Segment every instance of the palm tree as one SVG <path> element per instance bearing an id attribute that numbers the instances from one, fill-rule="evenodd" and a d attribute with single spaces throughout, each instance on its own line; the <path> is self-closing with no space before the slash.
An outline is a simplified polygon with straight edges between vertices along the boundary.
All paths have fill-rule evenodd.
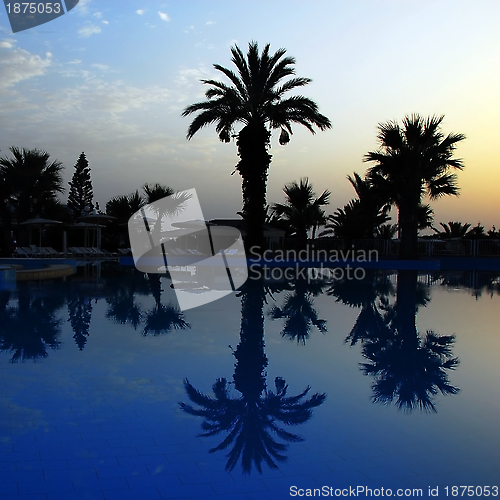
<path id="1" fill-rule="evenodd" d="M 387 223 L 388 224 L 383 224 L 377 227 L 375 233 L 375 237 L 381 239 L 386 239 L 388 240 L 394 238 L 394 237 L 397 233 L 398 228 L 397 224 L 393 224 Z"/>
<path id="2" fill-rule="evenodd" d="M 394 121 L 379 124 L 378 137 L 380 148 L 365 155 L 364 162 L 376 162 L 368 171 L 367 176 L 370 182 L 381 194 L 384 200 L 397 206 L 400 231 L 400 258 L 413 259 L 418 257 L 417 241 L 418 229 L 418 207 L 424 195 L 428 195 L 433 200 L 445 195 L 458 195 L 459 191 L 456 174 L 450 173 L 451 169 L 463 170 L 462 160 L 452 157 L 457 144 L 466 137 L 461 134 L 449 134 L 445 138 L 440 128 L 444 116 L 433 116 L 425 119 L 415 114 L 403 118 L 402 127 Z"/>
<path id="3" fill-rule="evenodd" d="M 378 191 L 372 186 L 368 180 L 360 177 L 355 171 L 353 176 L 347 177 L 359 198 L 352 200 L 342 208 L 338 208 L 334 214 L 328 217 L 329 223 L 325 225 L 325 229 L 319 236 L 325 236 L 334 235 L 340 238 L 346 239 L 348 243 L 353 239 L 372 238 L 375 236 L 377 228 L 386 222 L 390 219 L 387 213 L 390 207 L 379 195 Z"/>
<path id="4" fill-rule="evenodd" d="M 434 217 L 434 212 L 429 204 L 424 204 L 420 203 L 418 209 L 417 218 L 418 222 L 417 226 L 419 230 L 423 230 L 428 228 L 432 228 Z"/>
<path id="5" fill-rule="evenodd" d="M 454 221 L 450 221 L 447 223 L 439 223 L 443 229 L 443 232 L 436 228 L 432 228 L 437 234 L 439 238 L 443 239 L 460 238 L 464 238 L 472 225 L 468 223 L 463 223 Z"/>
<path id="6" fill-rule="evenodd" d="M 145 203 L 150 204 L 161 199 L 165 197 L 171 196 L 176 192 L 173 188 L 159 184 L 159 183 L 152 184 L 154 185 L 149 184 L 145 184 L 143 187 L 144 199 Z"/>
<path id="7" fill-rule="evenodd" d="M 121 243 L 128 247 L 130 244 L 128 233 L 125 227 L 131 217 L 145 206 L 153 204 L 147 214 L 154 217 L 158 224 L 152 224 L 154 232 L 161 233 L 161 223 L 163 218 L 181 211 L 185 208 L 185 203 L 189 200 L 191 196 L 185 192 L 177 193 L 170 187 L 156 183 L 154 184 L 145 184 L 142 188 L 142 193 L 137 190 L 130 194 L 117 196 L 109 200 L 106 205 L 106 213 L 116 218 L 118 225 L 113 232 L 109 231 L 107 232 L 113 235 L 115 240 L 119 239 Z"/>
<path id="8" fill-rule="evenodd" d="M 230 81 L 229 85 L 215 80 L 201 80 L 210 88 L 205 92 L 206 101 L 196 103 L 189 106 L 182 112 L 184 117 L 198 112 L 188 129 L 187 138 L 191 139 L 201 128 L 215 123 L 220 140 L 227 143 L 235 136 L 240 160 L 236 168 L 242 178 L 243 207 L 242 211 L 247 224 L 247 246 L 263 247 L 263 229 L 266 213 L 266 190 L 268 170 L 271 160 L 268 150 L 271 138 L 271 130 L 280 129 L 279 141 L 282 146 L 288 143 L 292 134 L 292 124 L 297 123 L 304 126 L 314 135 L 316 126 L 319 130 L 325 130 L 331 127 L 329 119 L 319 113 L 317 105 L 311 99 L 298 95 L 286 97 L 289 92 L 311 83 L 310 78 L 294 77 L 295 58 L 285 57 L 286 49 L 280 49 L 270 55 L 270 44 L 266 45 L 259 55 L 258 43 L 250 42 L 246 58 L 238 46 L 231 47 L 232 61 L 236 67 L 237 74 L 230 70 L 215 63 L 214 68 L 224 74 Z M 236 124 L 242 124 L 243 128 L 237 134 L 234 128 Z"/>
<path id="9" fill-rule="evenodd" d="M 465 238 L 475 239 L 488 237 L 487 236 L 486 232 L 485 234 L 484 226 L 482 226 L 479 221 L 476 226 L 472 227 L 467 233 Z"/>
<path id="10" fill-rule="evenodd" d="M 286 222 L 292 235 L 296 236 L 298 248 L 305 248 L 307 244 L 308 231 L 312 229 L 314 233 L 316 228 L 326 223 L 326 216 L 324 212 L 321 208 L 329 203 L 330 192 L 326 189 L 317 199 L 308 178 L 302 178 L 299 184 L 295 181 L 286 185 L 283 189 L 286 199 L 284 204 L 276 203 L 271 206 L 271 214 Z"/>
<path id="11" fill-rule="evenodd" d="M 37 216 L 46 216 L 45 210 L 48 205 L 52 207 L 57 200 L 57 194 L 64 192 L 62 174 L 63 165 L 57 160 L 50 161 L 48 153 L 39 149 L 28 150 L 10 147 L 12 158 L 0 157 L 0 182 L 1 188 L 0 213 L 4 230 L 4 242 L 7 249 L 11 247 L 12 218 L 16 218 L 18 223 Z"/>

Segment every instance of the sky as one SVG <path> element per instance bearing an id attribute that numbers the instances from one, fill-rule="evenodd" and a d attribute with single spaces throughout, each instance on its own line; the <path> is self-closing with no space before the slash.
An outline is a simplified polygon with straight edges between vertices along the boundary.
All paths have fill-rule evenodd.
<path id="1" fill-rule="evenodd" d="M 185 136 L 191 119 L 180 117 L 184 107 L 203 100 L 206 87 L 199 80 L 210 78 L 225 81 L 224 75 L 213 68 L 213 63 L 232 68 L 230 49 L 236 43 L 245 53 L 250 41 L 257 41 L 261 47 L 270 42 L 272 52 L 283 47 L 295 60 L 296 75 L 313 79 L 300 93 L 314 100 L 333 125 L 330 130 L 313 134 L 297 125 L 289 145 L 278 145 L 279 130 L 273 134 L 268 185 L 268 203 L 283 202 L 283 185 L 308 176 L 318 196 L 327 188 L 332 194 L 326 213 L 330 214 L 356 196 L 346 177 L 356 171 L 363 175 L 370 164 L 362 162 L 364 154 L 377 148 L 377 125 L 410 114 L 445 115 L 441 131 L 465 134 L 466 140 L 458 144 L 455 156 L 463 159 L 465 169 L 458 173 L 461 196 L 443 198 L 432 203 L 436 222 L 458 221 L 500 227 L 500 168 L 497 151 L 500 103 L 500 2 L 496 0 L 349 0 L 252 0 L 173 0 L 169 2 L 125 0 L 81 0 L 71 12 L 43 25 L 13 35 L 4 6 L 0 5 L 0 156 L 9 156 L 9 147 L 40 148 L 65 165 L 64 178 L 66 189 L 81 151 L 85 152 L 91 168 L 95 199 L 103 209 L 110 198 L 135 191 L 146 183 L 163 183 L 177 190 L 196 188 L 206 218 L 234 217 L 241 208 L 241 177 L 231 174 L 238 161 L 236 145 L 220 143 L 214 128 L 205 128 L 188 141 Z M 60 198 L 66 203 L 67 192 Z"/>

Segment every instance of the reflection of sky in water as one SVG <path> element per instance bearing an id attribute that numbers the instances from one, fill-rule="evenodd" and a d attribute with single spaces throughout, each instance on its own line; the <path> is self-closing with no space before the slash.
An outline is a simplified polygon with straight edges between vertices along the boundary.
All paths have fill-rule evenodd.
<path id="1" fill-rule="evenodd" d="M 207 453 L 224 439 L 224 434 L 198 439 L 203 419 L 181 412 L 179 402 L 190 403 L 183 384 L 185 377 L 201 393 L 209 395 L 217 378 L 227 378 L 232 398 L 242 397 L 232 382 L 236 360 L 233 354 L 240 343 L 242 297 L 231 295 L 213 303 L 186 312 L 183 317 L 189 328 L 172 328 L 169 332 L 145 331 L 148 314 L 160 313 L 176 302 L 174 293 L 163 279 L 161 298 L 155 298 L 141 278 L 131 289 L 126 281 L 106 283 L 97 290 L 67 285 L 54 289 L 50 284 L 31 292 L 32 298 L 66 293 L 69 301 L 49 299 L 44 302 L 61 321 L 57 338 L 61 343 L 58 350 L 47 349 L 48 358 L 11 364 L 12 351 L 3 351 L 0 357 L 0 402 L 2 418 L 0 425 L 0 453 L 4 462 L 15 462 L 17 468 L 57 460 L 72 491 L 84 491 L 90 480 L 95 489 L 107 489 L 102 479 L 111 475 L 118 479 L 116 492 L 111 487 L 110 498 L 120 498 L 119 488 L 166 493 L 189 497 L 247 491 L 289 499 L 288 487 L 296 483 L 306 488 L 353 485 L 409 487 L 462 484 L 484 485 L 493 483 L 499 476 L 500 436 L 497 425 L 500 414 L 499 366 L 500 338 L 498 334 L 500 296 L 484 292 L 477 300 L 465 288 L 434 286 L 428 291 L 431 301 L 417 311 L 417 329 L 421 334 L 430 329 L 440 335 L 457 335 L 452 354 L 461 361 L 456 370 L 448 370 L 449 383 L 461 389 L 457 395 L 435 395 L 436 413 L 398 411 L 394 404 L 387 406 L 371 403 L 373 377 L 363 375 L 358 364 L 364 362 L 360 343 L 352 347 L 344 341 L 360 314 L 360 308 L 347 306 L 322 292 L 311 299 L 318 318 L 326 320 L 326 334 L 312 326 L 304 344 L 281 336 L 285 320 L 269 317 L 273 306 L 283 307 L 290 291 L 275 290 L 264 305 L 266 366 L 264 372 L 268 390 L 274 390 L 275 377 L 282 377 L 288 385 L 288 396 L 296 396 L 310 385 L 309 397 L 316 393 L 326 393 L 325 403 L 313 409 L 310 421 L 285 429 L 302 437 L 304 441 L 287 443 L 286 460 L 276 471 L 265 467 L 261 476 L 255 471 L 245 480 L 238 465 L 231 473 L 224 472 L 227 451 Z M 90 325 L 81 351 L 76 343 L 67 304 L 79 296 L 84 304 L 92 303 Z M 140 313 L 139 321 L 121 324 L 109 318 L 113 297 L 125 297 Z M 50 491 L 50 473 L 31 486 L 18 486 L 21 494 Z M 87 483 L 79 479 L 78 468 L 91 470 Z M 15 308 L 17 302 L 11 297 L 6 307 Z M 5 336 L 5 312 L 1 313 Z M 394 293 L 387 303 L 395 304 Z M 17 483 L 15 474 L 7 481 Z"/>

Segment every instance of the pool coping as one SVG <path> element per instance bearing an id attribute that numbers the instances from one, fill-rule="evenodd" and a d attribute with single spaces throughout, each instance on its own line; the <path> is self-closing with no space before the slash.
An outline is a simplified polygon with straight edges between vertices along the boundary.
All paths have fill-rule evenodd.
<path id="1" fill-rule="evenodd" d="M 10 259 L 0 259 L 0 265 L 15 269 L 15 281 L 22 281 L 39 280 L 60 278 L 72 275 L 76 273 L 77 261 L 66 259 L 18 259 L 14 258 Z M 27 269 L 23 268 L 26 263 L 39 265 L 41 266 Z"/>

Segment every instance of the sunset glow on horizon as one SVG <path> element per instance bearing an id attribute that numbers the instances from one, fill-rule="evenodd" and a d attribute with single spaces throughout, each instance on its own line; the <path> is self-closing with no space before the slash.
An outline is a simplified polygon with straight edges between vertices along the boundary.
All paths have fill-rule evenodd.
<path id="1" fill-rule="evenodd" d="M 234 217 L 241 208 L 241 177 L 231 174 L 238 160 L 236 145 L 219 143 L 214 127 L 203 130 L 188 142 L 185 135 L 191 119 L 180 117 L 184 107 L 204 99 L 205 86 L 199 80 L 210 78 L 225 81 L 224 76 L 213 68 L 214 62 L 231 69 L 230 47 L 237 44 L 245 54 L 249 41 L 256 40 L 261 48 L 270 42 L 272 52 L 283 46 L 296 61 L 296 74 L 314 80 L 300 92 L 315 101 L 332 123 L 332 130 L 312 134 L 296 124 L 290 144 L 282 148 L 273 134 L 267 202 L 282 202 L 284 184 L 308 176 L 317 194 L 328 188 L 332 193 L 327 215 L 356 196 L 346 177 L 356 171 L 363 175 L 370 165 L 363 162 L 364 154 L 377 148 L 377 125 L 410 114 L 445 115 L 442 132 L 464 133 L 467 139 L 458 144 L 455 157 L 463 158 L 465 169 L 457 174 L 461 195 L 430 202 L 435 212 L 434 226 L 451 220 L 500 227 L 500 170 L 496 153 L 500 79 L 500 34 L 497 25 L 500 14 L 500 3 L 493 0 L 400 2 L 396 0 L 314 1 L 223 1 L 205 2 L 82 0 L 70 13 L 39 27 L 13 34 L 4 7 L 0 7 L 0 156 L 9 156 L 9 147 L 42 148 L 65 165 L 64 178 L 67 187 L 80 152 L 85 152 L 91 168 L 95 198 L 103 209 L 111 197 L 132 192 L 146 183 L 159 182 L 178 190 L 196 188 L 206 217 Z M 60 199 L 66 203 L 67 191 Z"/>

